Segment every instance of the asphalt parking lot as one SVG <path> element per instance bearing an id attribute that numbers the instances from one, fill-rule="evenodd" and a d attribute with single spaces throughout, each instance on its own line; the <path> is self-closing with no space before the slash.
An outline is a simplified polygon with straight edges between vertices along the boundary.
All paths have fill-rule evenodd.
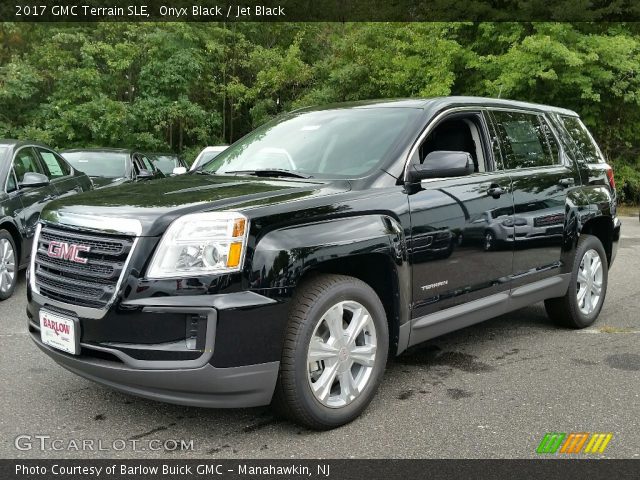
<path id="1" fill-rule="evenodd" d="M 546 432 L 613 432 L 613 438 L 602 457 L 621 458 L 640 458 L 640 287 L 640 224 L 637 217 L 624 217 L 621 246 L 609 278 L 609 287 L 604 308 L 595 326 L 582 331 L 571 331 L 555 326 L 546 316 L 541 304 L 438 338 L 390 362 L 378 396 L 360 419 L 342 428 L 328 432 L 312 432 L 273 417 L 268 408 L 236 410 L 209 410 L 162 404 L 113 392 L 76 376 L 57 366 L 34 346 L 26 333 L 24 273 L 14 297 L 0 305 L 1 334 L 0 339 L 2 401 L 0 458 L 213 458 L 509 458 L 536 457 L 535 449 Z M 32 449 L 19 451 L 14 444 L 18 435 L 31 435 Z M 175 450 L 173 440 L 193 440 L 193 449 Z M 73 449 L 81 440 L 94 440 L 93 449 Z M 43 452 L 35 435 L 48 436 Z"/>

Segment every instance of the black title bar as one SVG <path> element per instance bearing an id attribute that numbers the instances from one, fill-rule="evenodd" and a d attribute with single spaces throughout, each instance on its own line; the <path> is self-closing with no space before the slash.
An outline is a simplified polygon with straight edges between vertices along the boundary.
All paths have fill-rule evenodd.
<path id="1" fill-rule="evenodd" d="M 640 21 L 640 0 L 591 0 L 587 1 L 559 0 L 552 2 L 545 0 L 265 0 L 259 1 L 237 0 L 233 1 L 199 0 L 42 0 L 0 0 L 0 20 L 15 22 L 33 22 L 164 21 L 228 22 L 239 21 L 279 22 L 350 21 L 383 21 L 402 22 L 425 21 L 562 21 L 635 22 Z"/>
<path id="2" fill-rule="evenodd" d="M 302 478 L 319 479 L 387 480 L 432 479 L 494 479 L 499 480 L 525 478 L 529 479 L 582 478 L 592 480 L 620 480 L 636 478 L 640 460 L 562 460 L 556 459 L 534 460 L 298 460 L 222 460 L 216 459 L 182 460 L 15 460 L 0 460 L 0 476 L 3 480 L 26 479 L 55 480 L 82 480 L 95 479 L 114 480 L 213 479 L 298 479 Z"/>

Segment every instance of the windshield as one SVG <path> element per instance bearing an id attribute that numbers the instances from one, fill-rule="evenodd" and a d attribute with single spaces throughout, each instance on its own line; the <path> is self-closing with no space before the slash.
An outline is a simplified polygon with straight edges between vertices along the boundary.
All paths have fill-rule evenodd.
<path id="1" fill-rule="evenodd" d="M 79 151 L 77 152 L 64 152 L 62 155 L 73 167 L 91 177 L 119 178 L 126 177 L 126 167 L 128 154 L 120 152 L 105 152 Z"/>
<path id="2" fill-rule="evenodd" d="M 286 115 L 257 129 L 221 153 L 212 161 L 203 167 L 203 171 L 220 174 L 231 172 L 280 169 L 293 171 L 319 178 L 350 178 L 362 176 L 381 166 L 386 157 L 406 131 L 407 125 L 420 114 L 421 110 L 400 108 L 362 108 L 319 111 Z"/>
<path id="3" fill-rule="evenodd" d="M 177 157 L 170 155 L 149 155 L 149 157 L 156 167 L 160 171 L 165 174 L 172 174 L 174 168 L 178 166 L 178 161 Z"/>

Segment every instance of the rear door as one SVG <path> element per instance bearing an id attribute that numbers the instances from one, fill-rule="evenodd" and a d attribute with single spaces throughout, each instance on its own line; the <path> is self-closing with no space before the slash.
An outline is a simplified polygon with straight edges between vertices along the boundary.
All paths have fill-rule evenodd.
<path id="1" fill-rule="evenodd" d="M 496 133 L 504 170 L 511 177 L 514 200 L 514 234 L 513 287 L 532 282 L 559 273 L 566 218 L 566 201 L 568 192 L 580 184 L 580 177 L 575 163 L 564 154 L 545 116 L 541 113 L 500 109 L 492 109 L 490 114 Z"/>
<path id="2" fill-rule="evenodd" d="M 411 214 L 410 256 L 413 273 L 413 294 L 412 315 L 414 319 L 454 306 L 508 290 L 513 258 L 512 246 L 501 241 L 514 227 L 502 225 L 514 216 L 510 176 L 498 168 L 493 158 L 490 135 L 484 116 L 481 110 L 475 112 L 453 113 L 439 121 L 427 136 L 418 150 L 421 162 L 430 149 L 468 151 L 476 164 L 476 172 L 467 176 L 424 180 L 408 195 Z M 412 343 L 423 340 L 421 333 L 412 331 Z M 487 246 L 487 234 L 492 238 Z"/>

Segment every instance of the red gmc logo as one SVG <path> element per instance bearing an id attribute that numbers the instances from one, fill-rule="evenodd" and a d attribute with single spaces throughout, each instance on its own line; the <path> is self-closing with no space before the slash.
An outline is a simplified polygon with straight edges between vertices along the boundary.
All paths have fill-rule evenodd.
<path id="1" fill-rule="evenodd" d="M 48 248 L 47 255 L 52 258 L 62 259 L 77 263 L 84 264 L 88 263 L 88 259 L 79 256 L 80 252 L 90 252 L 90 247 L 82 245 L 71 244 L 66 242 L 51 241 Z"/>

